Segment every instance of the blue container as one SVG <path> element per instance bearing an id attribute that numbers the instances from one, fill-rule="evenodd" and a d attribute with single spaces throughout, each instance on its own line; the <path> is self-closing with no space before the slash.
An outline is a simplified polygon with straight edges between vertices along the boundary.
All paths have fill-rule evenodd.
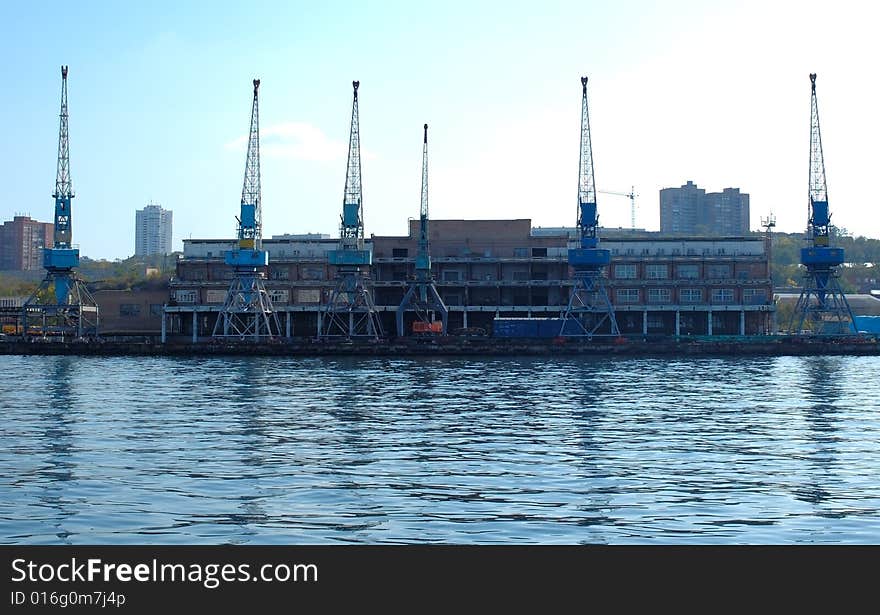
<path id="1" fill-rule="evenodd" d="M 875 334 L 880 334 L 880 316 L 854 316 L 856 327 L 859 332 Z"/>
<path id="2" fill-rule="evenodd" d="M 495 318 L 493 322 L 493 336 L 501 338 L 553 338 L 559 336 L 562 325 L 562 320 L 557 318 Z"/>

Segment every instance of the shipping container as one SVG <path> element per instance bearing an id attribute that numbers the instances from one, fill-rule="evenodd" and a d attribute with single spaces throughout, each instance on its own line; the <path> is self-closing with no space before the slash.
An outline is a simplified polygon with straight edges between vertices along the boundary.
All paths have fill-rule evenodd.
<path id="1" fill-rule="evenodd" d="M 855 316 L 856 327 L 859 332 L 876 334 L 880 334 L 880 316 Z"/>
<path id="2" fill-rule="evenodd" d="M 415 321 L 412 327 L 413 333 L 421 333 L 442 334 L 442 321 L 429 322 Z"/>
<path id="3" fill-rule="evenodd" d="M 493 323 L 493 336 L 509 338 L 552 338 L 559 336 L 562 326 L 562 319 L 556 318 L 494 318 Z"/>

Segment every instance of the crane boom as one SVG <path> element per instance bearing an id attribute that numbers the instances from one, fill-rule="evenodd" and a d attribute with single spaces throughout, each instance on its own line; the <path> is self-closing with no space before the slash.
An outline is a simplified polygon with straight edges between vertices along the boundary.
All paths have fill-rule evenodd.
<path id="1" fill-rule="evenodd" d="M 72 240 L 72 221 L 71 200 L 74 196 L 70 171 L 69 132 L 69 123 L 67 85 L 68 65 L 61 66 L 62 82 L 56 181 L 55 190 L 52 196 L 55 200 L 54 231 L 54 245 L 58 248 L 70 248 Z"/>

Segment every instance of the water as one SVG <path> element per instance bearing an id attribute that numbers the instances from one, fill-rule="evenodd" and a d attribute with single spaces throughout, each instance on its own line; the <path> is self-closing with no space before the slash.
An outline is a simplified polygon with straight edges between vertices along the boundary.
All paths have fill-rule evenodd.
<path id="1" fill-rule="evenodd" d="M 461 359 L 104 358 L 3 356 L 0 386 L 0 543 L 210 543 L 880 543 L 880 357 L 629 359 L 535 358 Z"/>

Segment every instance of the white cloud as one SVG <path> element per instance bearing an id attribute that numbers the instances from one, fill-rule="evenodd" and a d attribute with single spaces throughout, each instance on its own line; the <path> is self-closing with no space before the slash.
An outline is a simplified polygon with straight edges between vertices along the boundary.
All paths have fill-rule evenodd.
<path id="1" fill-rule="evenodd" d="M 311 124 L 303 122 L 283 122 L 260 129 L 260 146 L 261 156 L 321 162 L 344 160 L 348 152 L 348 143 L 330 138 L 319 128 Z M 224 149 L 242 152 L 246 150 L 248 136 L 244 135 L 225 144 Z M 362 149 L 361 156 L 366 159 L 375 158 L 375 155 Z"/>

